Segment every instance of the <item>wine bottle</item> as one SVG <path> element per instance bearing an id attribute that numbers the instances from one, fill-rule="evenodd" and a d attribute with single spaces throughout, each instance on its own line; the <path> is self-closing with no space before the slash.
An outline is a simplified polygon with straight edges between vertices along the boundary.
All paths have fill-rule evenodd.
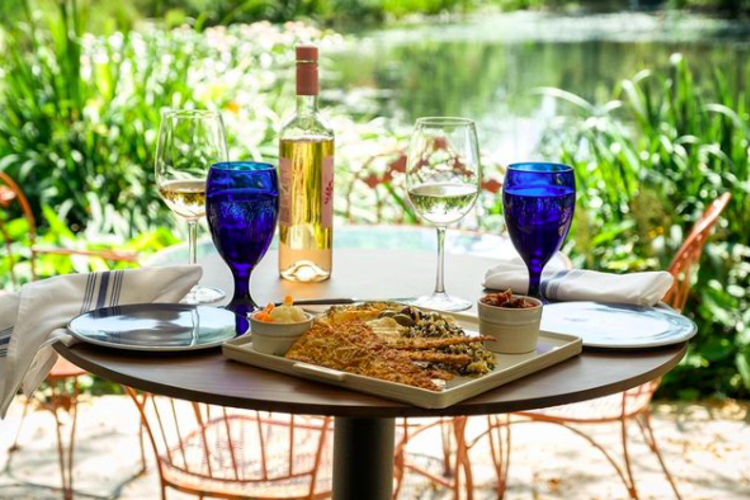
<path id="1" fill-rule="evenodd" d="M 296 114 L 283 126 L 280 137 L 279 172 L 280 185 L 279 244 L 279 271 L 282 278 L 297 282 L 319 282 L 329 278 L 332 269 L 334 148 L 334 134 L 318 112 L 318 48 L 313 46 L 297 46 L 296 51 Z"/>

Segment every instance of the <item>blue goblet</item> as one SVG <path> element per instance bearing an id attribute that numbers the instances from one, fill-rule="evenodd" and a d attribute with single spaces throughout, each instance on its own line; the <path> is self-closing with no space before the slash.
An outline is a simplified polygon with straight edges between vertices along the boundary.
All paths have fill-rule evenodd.
<path id="1" fill-rule="evenodd" d="M 541 299 L 540 287 L 541 275 L 544 267 L 551 258 L 560 248 L 568 233 L 573 219 L 576 195 L 574 170 L 568 165 L 549 163 L 518 163 L 509 165 L 503 187 L 504 215 L 509 234 L 514 245 L 526 264 L 529 272 L 529 282 L 528 295 Z"/>
<path id="2" fill-rule="evenodd" d="M 250 293 L 250 278 L 253 270 L 268 250 L 275 232 L 278 214 L 278 180 L 276 168 L 270 164 L 253 162 L 225 162 L 212 165 L 207 177 L 206 212 L 211 234 L 217 250 L 230 269 L 234 279 L 234 294 L 227 308 L 237 313 L 243 318 L 258 308 Z"/>

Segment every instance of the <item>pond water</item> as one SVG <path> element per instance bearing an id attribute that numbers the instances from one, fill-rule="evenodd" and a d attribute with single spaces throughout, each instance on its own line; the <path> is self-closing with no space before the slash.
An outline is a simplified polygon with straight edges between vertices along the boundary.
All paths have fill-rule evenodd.
<path id="1" fill-rule="evenodd" d="M 419 116 L 440 115 L 461 115 L 473 117 L 478 123 L 483 150 L 503 162 L 532 158 L 545 122 L 566 111 L 561 102 L 534 92 L 538 87 L 554 87 L 571 91 L 589 100 L 603 102 L 609 99 L 616 84 L 644 69 L 668 71 L 672 54 L 680 52 L 685 56 L 701 82 L 708 85 L 714 69 L 722 70 L 735 88 L 744 89 L 750 74 L 750 25 L 698 16 L 655 13 L 635 13 L 577 16 L 558 16 L 536 13 L 513 13 L 476 17 L 458 22 L 439 22 L 397 28 L 355 35 L 342 50 L 332 55 L 326 66 L 328 86 L 341 92 L 339 96 L 365 116 L 384 116 L 408 126 Z"/>

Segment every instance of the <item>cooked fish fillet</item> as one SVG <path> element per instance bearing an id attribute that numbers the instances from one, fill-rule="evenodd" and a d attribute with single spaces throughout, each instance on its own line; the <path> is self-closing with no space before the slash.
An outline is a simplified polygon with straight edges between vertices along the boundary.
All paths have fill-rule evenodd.
<path id="1" fill-rule="evenodd" d="M 398 351 L 404 353 L 408 358 L 414 361 L 418 361 L 430 363 L 437 363 L 449 365 L 468 365 L 472 360 L 471 356 L 464 354 L 449 354 L 433 351 Z"/>
<path id="2" fill-rule="evenodd" d="M 454 337 L 434 339 L 405 339 L 392 342 L 389 344 L 393 347 L 400 350 L 420 350 L 439 349 L 453 345 L 466 344 L 471 344 L 477 342 L 489 341 L 494 340 L 494 337 L 484 336 L 479 336 L 475 337 Z"/>
<path id="3" fill-rule="evenodd" d="M 317 321 L 290 349 L 286 354 L 286 358 L 352 373 L 431 390 L 439 390 L 428 372 L 410 360 L 406 354 L 391 348 L 360 319 L 337 324 L 334 327 L 322 321 Z"/>

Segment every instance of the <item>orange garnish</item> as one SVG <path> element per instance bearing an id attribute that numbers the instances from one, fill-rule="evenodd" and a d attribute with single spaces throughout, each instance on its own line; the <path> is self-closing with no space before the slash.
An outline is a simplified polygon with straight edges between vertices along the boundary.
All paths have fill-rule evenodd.
<path id="1" fill-rule="evenodd" d="M 283 301 L 283 304 L 289 306 L 293 305 L 294 300 L 292 296 L 290 295 L 286 295 Z"/>
<path id="2" fill-rule="evenodd" d="M 255 318 L 256 320 L 264 322 L 272 322 L 274 321 L 270 314 L 264 311 L 263 311 L 256 313 Z"/>

